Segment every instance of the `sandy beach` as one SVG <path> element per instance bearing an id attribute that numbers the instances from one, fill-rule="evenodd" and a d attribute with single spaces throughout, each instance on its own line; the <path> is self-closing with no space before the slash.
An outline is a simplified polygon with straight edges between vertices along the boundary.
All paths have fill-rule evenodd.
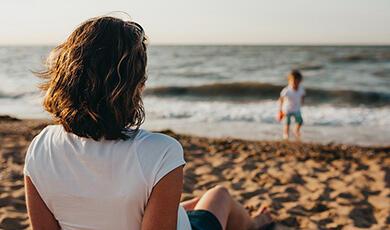
<path id="1" fill-rule="evenodd" d="M 279 225 L 295 229 L 357 229 L 361 228 L 380 229 L 387 229 L 390 224 L 390 147 L 363 147 L 333 144 L 329 145 L 267 141 L 249 141 L 225 138 L 215 139 L 176 134 L 170 131 L 163 131 L 178 139 L 184 147 L 186 162 L 183 200 L 202 195 L 207 189 L 219 184 L 226 186 L 236 199 L 252 212 L 264 204 L 268 205 Z M 25 153 L 31 139 L 51 122 L 43 120 L 19 120 L 3 116 L 0 121 L 0 229 L 29 229 L 26 211 L 22 172 Z"/>

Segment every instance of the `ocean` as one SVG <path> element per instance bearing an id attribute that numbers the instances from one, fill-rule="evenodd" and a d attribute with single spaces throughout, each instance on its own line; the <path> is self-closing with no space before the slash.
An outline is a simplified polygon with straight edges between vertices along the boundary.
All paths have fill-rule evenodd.
<path id="1" fill-rule="evenodd" d="M 331 142 L 364 145 L 390 145 L 390 47 L 324 46 L 158 46 L 151 45 L 149 49 L 148 78 L 144 101 L 147 116 L 144 128 L 157 130 L 168 129 L 183 133 L 217 137 L 232 137 L 249 139 L 276 140 L 280 139 L 282 126 L 274 119 L 278 109 L 277 100 L 281 89 L 287 84 L 287 74 L 293 67 L 302 70 L 304 78 L 303 84 L 307 93 L 306 102 L 302 110 L 305 123 L 303 129 L 303 141 L 327 143 Z M 40 80 L 31 72 L 41 70 L 43 61 L 52 47 L 46 46 L 2 46 L 0 50 L 0 113 L 22 118 L 49 118 L 48 114 L 41 109 L 42 94 L 37 89 Z"/>

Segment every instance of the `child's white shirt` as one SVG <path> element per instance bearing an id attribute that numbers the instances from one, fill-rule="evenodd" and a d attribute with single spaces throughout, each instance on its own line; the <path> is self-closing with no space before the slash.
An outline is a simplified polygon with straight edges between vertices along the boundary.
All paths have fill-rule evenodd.
<path id="1" fill-rule="evenodd" d="M 302 97 L 305 96 L 305 90 L 303 86 L 299 85 L 298 89 L 294 90 L 291 86 L 287 86 L 281 91 L 280 96 L 284 98 L 283 112 L 285 113 L 289 113 L 296 112 L 300 111 Z"/>

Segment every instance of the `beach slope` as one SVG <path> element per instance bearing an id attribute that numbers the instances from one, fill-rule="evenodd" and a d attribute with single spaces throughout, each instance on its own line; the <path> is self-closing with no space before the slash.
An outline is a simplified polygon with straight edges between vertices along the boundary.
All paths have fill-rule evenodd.
<path id="1" fill-rule="evenodd" d="M 361 228 L 384 229 L 390 224 L 390 147 L 363 147 L 344 145 L 326 145 L 298 143 L 251 141 L 232 139 L 213 139 L 182 135 L 167 131 L 164 132 L 178 139 L 183 145 L 187 164 L 185 168 L 185 178 L 183 200 L 202 195 L 207 189 L 219 184 L 226 186 L 236 199 L 243 203 L 251 213 L 262 205 L 269 205 L 274 217 L 280 224 L 294 228 L 315 229 L 319 228 L 334 229 L 354 229 Z M 25 153 L 32 138 L 51 122 L 42 120 L 19 120 L 2 116 L 0 122 L 0 229 L 24 229 L 28 228 L 22 172 Z"/>

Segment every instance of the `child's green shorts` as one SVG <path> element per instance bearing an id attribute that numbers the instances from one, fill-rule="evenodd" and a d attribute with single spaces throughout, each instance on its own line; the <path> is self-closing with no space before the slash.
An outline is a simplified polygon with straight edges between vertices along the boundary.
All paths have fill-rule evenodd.
<path id="1" fill-rule="evenodd" d="M 295 122 L 300 125 L 304 124 L 303 123 L 303 119 L 300 111 L 295 111 L 297 112 L 290 112 L 286 114 L 285 123 L 286 125 L 290 125 L 291 123 L 291 117 L 294 117 Z"/>

